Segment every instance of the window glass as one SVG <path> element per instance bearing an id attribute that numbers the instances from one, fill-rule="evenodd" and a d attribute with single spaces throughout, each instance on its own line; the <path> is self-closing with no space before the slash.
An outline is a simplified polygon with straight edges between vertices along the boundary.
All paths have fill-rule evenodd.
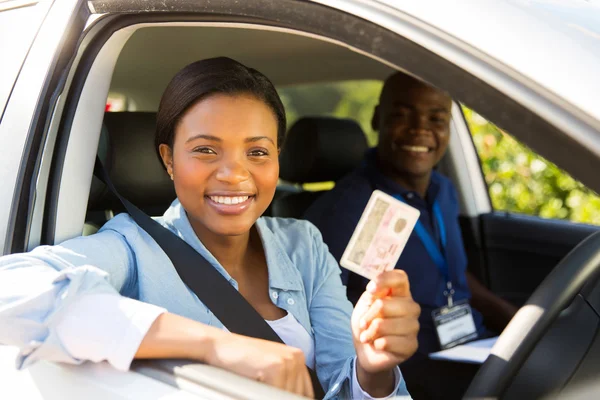
<path id="1" fill-rule="evenodd" d="M 494 125 L 472 110 L 463 106 L 463 111 L 471 132 L 480 160 L 494 210 L 520 213 L 547 218 L 570 220 L 576 222 L 600 225 L 600 197 L 554 164 L 538 155 L 504 131 Z"/>
<path id="2" fill-rule="evenodd" d="M 348 81 L 297 85 L 293 86 L 279 87 L 278 91 L 285 106 L 288 122 L 288 129 L 300 118 L 304 116 L 331 116 L 341 118 L 350 118 L 358 122 L 365 133 L 370 146 L 374 146 L 377 141 L 377 134 L 371 129 L 371 119 L 374 107 L 378 104 L 378 99 L 383 83 L 375 80 L 357 80 L 355 81 Z"/>
<path id="3" fill-rule="evenodd" d="M 279 87 L 278 91 L 286 110 L 288 129 L 300 118 L 306 116 L 328 116 L 353 119 L 359 123 L 365 134 L 369 147 L 377 144 L 377 134 L 371 127 L 371 119 L 374 108 L 377 104 L 383 82 L 372 80 L 357 80 L 355 81 L 347 81 L 324 83 L 318 83 Z M 302 189 L 309 191 L 329 190 L 334 187 L 334 182 L 319 182 L 302 184 Z M 280 187 L 287 186 L 286 182 L 280 181 Z"/>

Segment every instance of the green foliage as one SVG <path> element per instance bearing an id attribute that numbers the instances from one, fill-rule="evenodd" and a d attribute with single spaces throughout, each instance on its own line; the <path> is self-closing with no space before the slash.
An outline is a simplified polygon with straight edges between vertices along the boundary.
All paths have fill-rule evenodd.
<path id="1" fill-rule="evenodd" d="M 594 193 L 549 161 L 539 156 L 472 110 L 462 107 L 480 157 L 485 178 L 489 187 L 490 196 L 494 209 L 540 216 L 544 218 L 566 219 L 576 222 L 600 224 L 600 198 Z"/>
<path id="2" fill-rule="evenodd" d="M 600 224 L 600 198 L 593 192 L 572 178 L 552 163 L 539 156 L 472 110 L 463 106 L 463 111 L 469 125 L 480 159 L 494 209 L 557 219 L 566 219 L 576 222 Z M 382 87 L 382 81 L 348 81 L 323 84 L 311 84 L 282 88 L 279 91 L 286 109 L 289 127 L 301 116 L 318 115 L 328 115 L 343 118 L 351 118 L 359 122 L 365 133 L 370 146 L 376 146 L 378 134 L 371 129 L 371 118 Z"/>

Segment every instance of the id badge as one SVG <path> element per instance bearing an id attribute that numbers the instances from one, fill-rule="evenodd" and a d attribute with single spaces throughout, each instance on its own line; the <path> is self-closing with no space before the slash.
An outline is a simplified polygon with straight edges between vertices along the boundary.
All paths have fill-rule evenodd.
<path id="1" fill-rule="evenodd" d="M 445 306 L 435 310 L 432 313 L 433 320 L 436 330 L 441 348 L 447 349 L 474 339 L 478 336 L 476 327 L 474 321 L 471 308 L 467 301 L 463 300 L 455 303 L 451 306 Z"/>

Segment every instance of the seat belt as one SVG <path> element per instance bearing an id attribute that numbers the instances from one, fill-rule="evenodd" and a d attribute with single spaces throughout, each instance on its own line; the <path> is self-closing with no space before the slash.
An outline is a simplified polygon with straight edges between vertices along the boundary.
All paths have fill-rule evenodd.
<path id="1" fill-rule="evenodd" d="M 155 240 L 170 259 L 181 279 L 211 311 L 230 332 L 250 337 L 267 340 L 284 344 L 282 340 L 272 328 L 233 286 L 200 254 L 186 242 L 146 214 L 118 193 L 110 179 L 98 156 L 95 164 L 94 175 L 105 183 L 114 195 L 118 198 L 134 221 Z M 316 398 L 321 399 L 326 396 L 314 370 L 307 367 L 310 375 Z"/>

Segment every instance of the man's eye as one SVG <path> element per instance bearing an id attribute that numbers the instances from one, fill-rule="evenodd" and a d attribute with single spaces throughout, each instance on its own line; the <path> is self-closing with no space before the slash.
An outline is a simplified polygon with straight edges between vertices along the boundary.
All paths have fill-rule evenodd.
<path id="1" fill-rule="evenodd" d="M 432 116 L 431 118 L 430 116 L 430 121 L 436 123 L 442 123 L 446 121 L 447 120 L 443 117 L 439 116 Z"/>
<path id="2" fill-rule="evenodd" d="M 268 154 L 268 152 L 266 150 L 262 149 L 254 149 L 249 152 L 249 156 L 256 157 L 267 156 Z"/>
<path id="3" fill-rule="evenodd" d="M 209 154 L 217 154 L 211 148 L 207 147 L 196 147 L 198 148 L 194 148 L 193 151 L 194 153 Z"/>
<path id="4" fill-rule="evenodd" d="M 392 114 L 392 118 L 396 118 L 399 119 L 408 117 L 409 113 L 405 111 L 401 111 Z"/>

